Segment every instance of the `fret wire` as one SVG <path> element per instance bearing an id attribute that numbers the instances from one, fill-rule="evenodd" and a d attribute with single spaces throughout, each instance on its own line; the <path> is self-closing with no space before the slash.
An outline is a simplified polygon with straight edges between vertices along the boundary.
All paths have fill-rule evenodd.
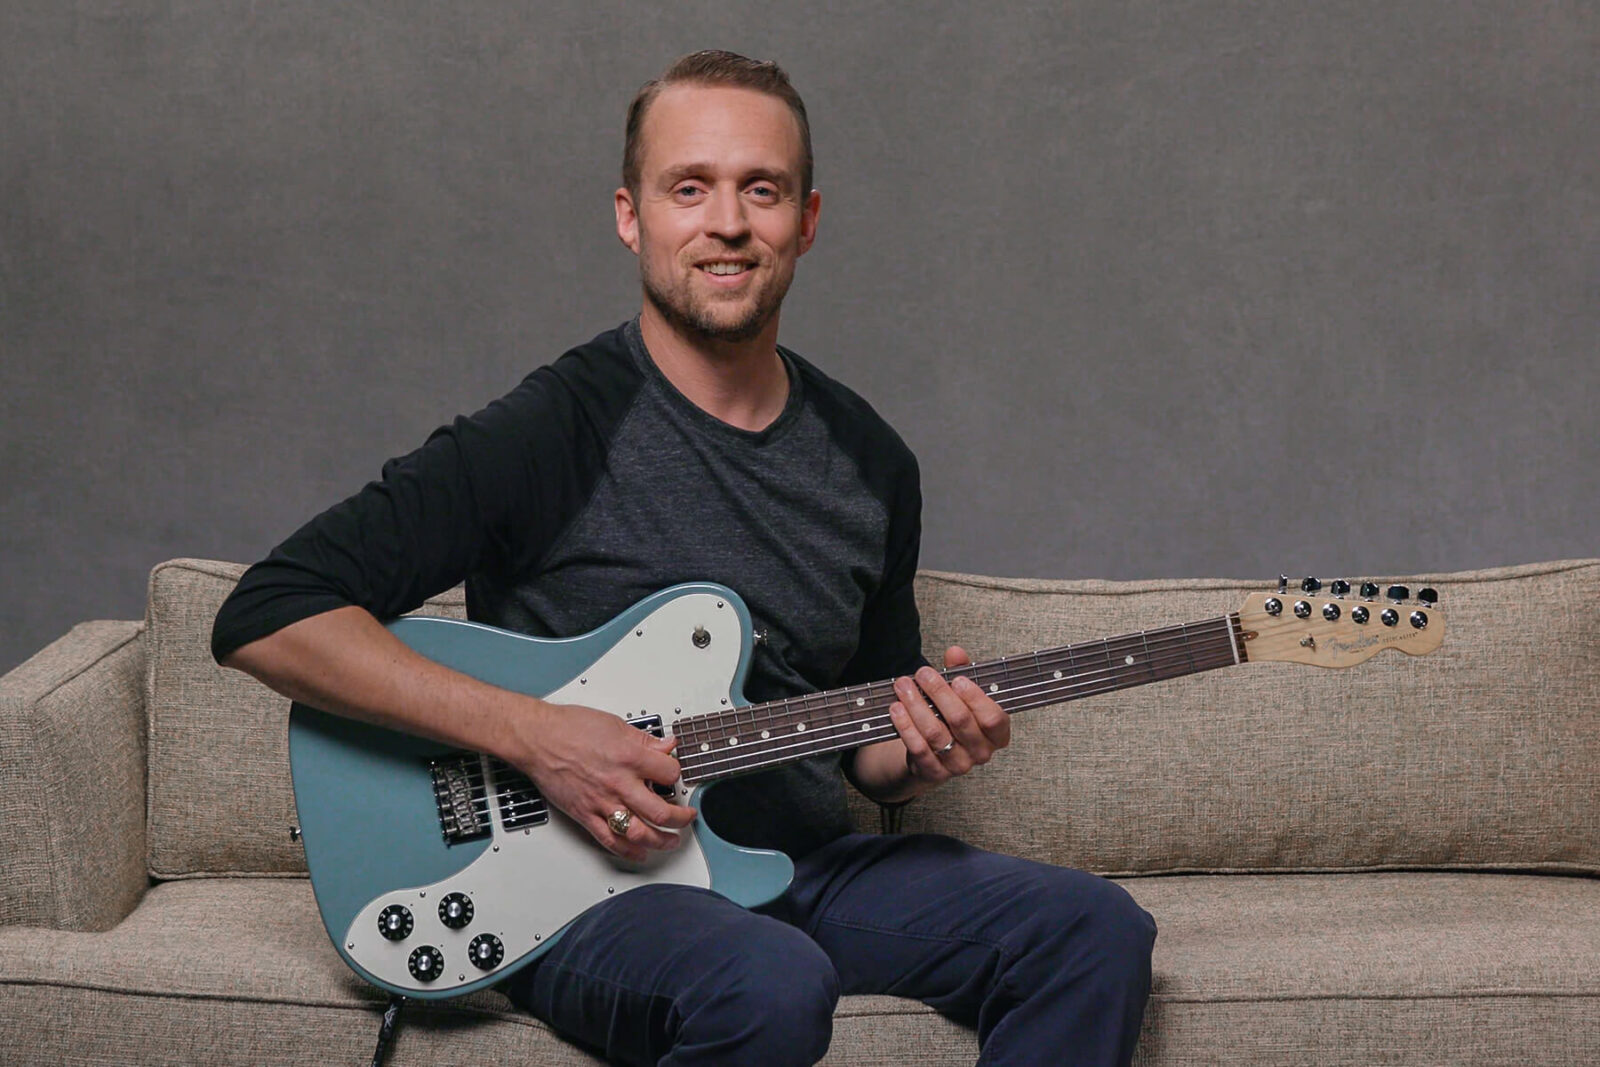
<path id="1" fill-rule="evenodd" d="M 1057 669 L 1076 675 L 1095 673 L 1082 667 L 1081 663 L 1097 655 L 1106 662 L 1101 670 L 1115 674 L 1115 666 L 1109 657 L 1113 649 L 1131 648 L 1134 640 L 1150 648 L 1150 638 L 1155 635 L 1163 651 L 1175 645 L 1192 657 L 1186 647 L 1194 642 L 1187 623 L 1122 638 L 1087 642 L 1032 653 L 1040 674 Z M 828 699 L 826 694 L 809 694 L 800 698 L 798 709 L 787 699 L 746 708 L 760 708 L 769 716 L 780 719 L 795 716 L 786 725 L 814 718 L 814 712 L 841 705 Z M 944 671 L 947 678 L 963 673 L 981 684 L 994 681 L 994 674 L 1000 672 L 1011 673 L 1012 665 L 1004 660 Z M 695 737 L 696 731 L 713 728 L 713 722 L 726 711 L 679 718 L 678 723 Z M 1201 624 L 1208 627 L 1220 624 L 1224 627 L 1223 636 L 1230 642 L 1230 659 L 1232 655 L 1232 617 L 1228 616 Z M 868 683 L 864 688 L 870 695 L 881 689 L 885 697 L 892 699 L 892 683 Z M 854 701 L 846 698 L 843 706 L 847 708 Z M 780 706 L 787 714 L 774 714 Z M 1214 640 L 1209 634 L 1204 640 Z"/>
<path id="2" fill-rule="evenodd" d="M 1040 665 L 1040 673 L 1065 667 L 1075 675 L 1089 675 L 1097 671 L 1116 673 L 1115 664 L 1108 662 L 1106 667 L 1089 670 L 1078 665 L 1088 652 L 1098 651 L 1103 660 L 1111 646 L 1105 642 L 1091 642 L 1098 649 L 1087 649 L 1081 644 L 1034 654 Z M 810 716 L 824 705 L 818 700 L 825 694 L 811 694 L 799 699 L 802 704 L 795 715 L 796 720 Z M 727 713 L 717 712 L 711 714 L 683 718 L 677 721 L 691 730 L 698 730 L 706 720 L 711 720 Z M 1193 656 L 1186 647 L 1196 643 L 1193 637 L 1162 641 L 1160 652 L 1170 651 L 1176 644 L 1186 655 Z M 965 673 L 975 681 L 992 679 L 993 672 L 959 668 L 945 672 L 949 676 Z M 870 692 L 880 688 L 886 699 L 893 696 L 889 682 L 863 687 Z M 1181 635 L 1186 627 L 1172 627 L 1168 632 Z M 788 700 L 764 705 L 747 706 L 770 708 L 775 704 L 789 704 Z M 1231 658 L 1231 638 L 1225 630 L 1221 637 L 1229 641 Z M 1216 635 L 1208 635 L 1202 640 L 1213 641 L 1218 639 Z M 1123 647 L 1132 647 L 1131 641 L 1124 641 Z M 1148 645 L 1147 637 L 1139 640 Z M 992 666 L 982 663 L 979 668 Z"/>
<path id="3" fill-rule="evenodd" d="M 1110 677 L 1049 679 L 1015 687 L 998 695 L 998 700 L 1006 710 L 1013 712 L 1129 687 L 1134 684 L 1131 672 L 1112 672 Z M 856 728 L 863 720 L 857 719 L 841 724 L 845 729 L 817 729 L 803 741 L 802 735 L 788 734 L 769 742 L 756 742 L 753 749 L 742 754 L 738 762 L 757 761 L 761 766 L 772 761 L 759 762 L 758 758 L 773 751 L 785 751 L 797 748 L 820 751 L 868 743 L 872 735 L 863 736 Z M 708 763 L 721 764 L 729 760 L 725 748 L 709 753 L 690 753 L 684 760 L 686 775 Z M 1210 637 L 1206 643 L 1212 646 L 1212 658 L 1202 670 L 1232 664 L 1231 644 L 1224 645 L 1217 637 Z M 1193 653 L 1179 650 L 1179 655 L 1152 656 L 1156 676 L 1181 662 L 1194 662 Z M 841 740 L 849 742 L 841 745 L 834 742 Z"/>
<path id="4" fill-rule="evenodd" d="M 1037 696 L 1015 710 L 1025 710 L 1050 704 L 1130 687 L 1126 681 L 1107 681 L 1100 683 L 1090 690 L 1062 698 L 1059 693 L 1053 692 L 1041 698 Z M 792 747 L 800 747 L 803 743 L 814 754 L 854 747 L 863 743 L 844 734 L 836 737 L 815 739 L 822 742 L 798 743 Z M 752 752 L 741 757 L 739 771 L 746 772 L 789 762 L 792 756 L 761 760 L 756 758 L 764 753 Z M 1225 660 L 1221 657 L 1204 669 L 1211 669 L 1232 664 L 1231 651 Z M 692 778 L 687 772 L 684 777 L 686 781 L 697 781 L 719 776 L 714 773 L 697 774 Z"/>

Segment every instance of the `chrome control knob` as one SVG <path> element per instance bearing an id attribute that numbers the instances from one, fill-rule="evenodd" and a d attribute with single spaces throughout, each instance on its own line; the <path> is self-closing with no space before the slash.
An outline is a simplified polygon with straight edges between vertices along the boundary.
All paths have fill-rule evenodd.
<path id="1" fill-rule="evenodd" d="M 402 941 L 414 931 L 414 919 L 408 908 L 398 904 L 392 904 L 382 910 L 378 918 L 379 933 L 388 941 Z"/>
<path id="2" fill-rule="evenodd" d="M 415 949 L 409 957 L 408 968 L 412 976 L 420 982 L 430 982 L 438 978 L 443 971 L 444 961 L 442 952 L 434 947 L 425 945 Z"/>
<path id="3" fill-rule="evenodd" d="M 468 954 L 472 964 L 481 970 L 491 970 L 502 962 L 504 957 L 504 947 L 499 938 L 492 934 L 484 933 L 476 936 L 469 945 Z"/>
<path id="4" fill-rule="evenodd" d="M 471 899 L 461 892 L 453 892 L 446 895 L 440 902 L 438 911 L 440 920 L 449 929 L 463 929 L 473 920 L 474 908 Z"/>

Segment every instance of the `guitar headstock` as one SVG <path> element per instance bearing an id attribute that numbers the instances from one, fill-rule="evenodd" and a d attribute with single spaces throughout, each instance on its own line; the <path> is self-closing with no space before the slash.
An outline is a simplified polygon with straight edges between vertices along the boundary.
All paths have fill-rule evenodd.
<path id="1" fill-rule="evenodd" d="M 1245 654 L 1250 661 L 1285 661 L 1332 668 L 1351 667 L 1390 647 L 1415 656 L 1431 653 L 1441 645 L 1444 633 L 1444 618 L 1433 589 L 1421 589 L 1413 600 L 1407 587 L 1392 584 L 1381 597 L 1376 583 L 1364 582 L 1355 596 L 1346 580 L 1334 581 L 1326 594 L 1317 578 L 1305 578 L 1297 592 L 1289 589 L 1286 577 L 1280 579 L 1278 592 L 1250 594 L 1238 612 Z"/>

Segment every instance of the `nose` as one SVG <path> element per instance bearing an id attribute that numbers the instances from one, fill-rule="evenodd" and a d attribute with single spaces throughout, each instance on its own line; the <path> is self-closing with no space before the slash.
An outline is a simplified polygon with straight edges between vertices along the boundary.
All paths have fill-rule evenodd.
<path id="1" fill-rule="evenodd" d="M 710 195 L 705 218 L 706 231 L 708 235 L 731 241 L 741 238 L 750 231 L 745 202 L 737 189 L 718 186 Z"/>

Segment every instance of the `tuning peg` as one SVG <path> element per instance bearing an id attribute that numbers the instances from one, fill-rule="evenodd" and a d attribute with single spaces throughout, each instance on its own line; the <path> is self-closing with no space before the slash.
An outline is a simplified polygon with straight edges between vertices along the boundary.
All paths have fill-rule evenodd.
<path id="1" fill-rule="evenodd" d="M 1336 597 L 1343 597 L 1349 594 L 1351 587 L 1349 582 L 1343 579 L 1333 580 L 1330 587 L 1332 594 Z"/>
<path id="2" fill-rule="evenodd" d="M 1437 603 L 1438 595 L 1435 589 L 1428 587 L 1420 590 L 1417 594 L 1417 601 L 1431 607 Z"/>
<path id="3" fill-rule="evenodd" d="M 1379 593 L 1379 588 L 1377 584 L 1370 581 L 1363 581 L 1360 586 L 1360 597 L 1367 599 L 1375 599 Z"/>
<path id="4" fill-rule="evenodd" d="M 1322 587 L 1322 583 L 1317 578 L 1308 576 L 1301 583 L 1301 587 L 1302 591 L 1308 594 L 1316 594 Z"/>
<path id="5" fill-rule="evenodd" d="M 1278 592 L 1280 595 L 1286 593 L 1289 579 L 1287 575 L 1280 574 L 1278 581 Z"/>
<path id="6" fill-rule="evenodd" d="M 1409 590 L 1406 586 L 1398 585 L 1391 585 L 1386 592 L 1386 597 L 1391 600 L 1397 602 L 1403 601 L 1410 596 Z"/>

